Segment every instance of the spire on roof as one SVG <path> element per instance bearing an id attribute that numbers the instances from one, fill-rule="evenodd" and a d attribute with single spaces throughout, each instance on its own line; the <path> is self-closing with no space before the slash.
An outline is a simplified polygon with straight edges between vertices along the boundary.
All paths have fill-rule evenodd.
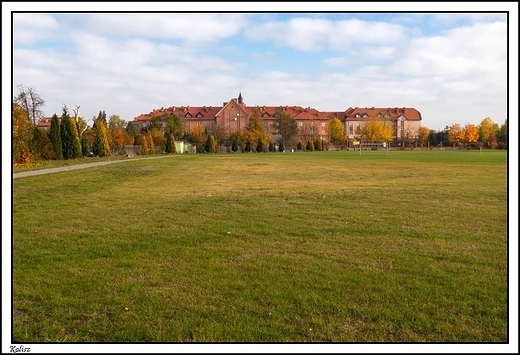
<path id="1" fill-rule="evenodd" d="M 240 91 L 238 98 L 238 102 L 239 104 L 243 104 L 243 99 Z"/>

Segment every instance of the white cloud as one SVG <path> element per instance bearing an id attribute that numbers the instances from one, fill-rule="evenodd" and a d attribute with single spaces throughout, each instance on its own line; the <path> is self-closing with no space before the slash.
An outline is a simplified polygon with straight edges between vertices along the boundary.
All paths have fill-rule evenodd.
<path id="1" fill-rule="evenodd" d="M 285 22 L 281 21 L 273 21 L 248 27 L 245 31 L 245 38 L 251 41 L 272 41 L 281 47 L 285 46 L 302 51 L 317 51 L 325 49 L 332 49 L 340 51 L 347 51 L 353 49 L 353 46 L 361 44 L 394 43 L 404 40 L 407 36 L 406 29 L 402 25 L 371 21 L 364 21 L 356 19 L 336 21 L 314 18 L 300 18 L 291 19 Z"/>
<path id="2" fill-rule="evenodd" d="M 242 28 L 245 23 L 244 16 L 237 14 L 198 14 L 194 13 L 176 14 L 153 14 L 143 13 L 141 14 L 101 14 L 89 16 L 86 24 L 89 31 L 100 33 L 108 33 L 115 35 L 126 37 L 140 37 L 160 39 L 178 40 L 182 40 L 194 42 L 210 42 L 222 39 L 236 35 Z"/>
<path id="3" fill-rule="evenodd" d="M 29 45 L 43 39 L 47 38 L 59 30 L 59 24 L 51 15 L 39 14 L 15 13 L 13 16 L 13 37 L 15 43 L 23 45 Z"/>

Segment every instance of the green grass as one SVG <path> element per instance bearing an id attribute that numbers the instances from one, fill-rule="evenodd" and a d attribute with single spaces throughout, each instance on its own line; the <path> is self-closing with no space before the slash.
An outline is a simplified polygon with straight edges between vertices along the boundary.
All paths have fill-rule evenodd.
<path id="1" fill-rule="evenodd" d="M 498 342 L 507 342 L 507 157 L 505 152 L 444 151 L 368 152 L 339 152 L 187 155 L 155 160 L 130 161 L 120 164 L 17 179 L 13 181 L 13 340 L 20 342 Z"/>

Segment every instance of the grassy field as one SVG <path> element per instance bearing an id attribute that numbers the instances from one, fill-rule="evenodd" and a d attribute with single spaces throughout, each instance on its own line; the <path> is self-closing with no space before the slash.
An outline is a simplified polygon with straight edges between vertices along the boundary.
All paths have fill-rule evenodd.
<path id="1" fill-rule="evenodd" d="M 161 159 L 134 161 L 100 167 L 13 180 L 13 342 L 507 342 L 507 154 L 502 151 L 391 151 L 387 157 L 381 152 L 338 152 L 187 155 Z"/>

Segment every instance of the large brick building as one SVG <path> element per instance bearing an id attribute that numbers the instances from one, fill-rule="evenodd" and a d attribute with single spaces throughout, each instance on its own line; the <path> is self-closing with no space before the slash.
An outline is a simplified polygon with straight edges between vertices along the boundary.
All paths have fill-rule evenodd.
<path id="1" fill-rule="evenodd" d="M 277 112 L 282 111 L 290 115 L 297 123 L 299 136 L 304 139 L 312 137 L 327 140 L 329 121 L 337 116 L 344 125 L 346 136 L 349 140 L 355 139 L 359 128 L 372 117 L 390 120 L 395 124 L 394 140 L 400 140 L 406 135 L 412 135 L 417 132 L 422 120 L 420 112 L 413 108 L 355 108 L 351 107 L 344 111 L 329 112 L 319 111 L 311 107 L 291 106 L 287 105 L 283 106 L 248 106 L 244 103 L 241 92 L 238 97 L 225 102 L 220 106 L 174 106 L 166 108 L 155 109 L 147 114 L 141 114 L 132 121 L 139 131 L 145 129 L 149 124 L 152 117 L 158 117 L 164 126 L 166 123 L 166 119 L 170 113 L 174 113 L 184 122 L 186 131 L 191 132 L 196 126 L 202 126 L 210 132 L 217 126 L 222 127 L 226 134 L 245 129 L 255 108 L 258 109 L 266 131 L 270 133 L 274 132 L 273 126 L 275 121 Z"/>

